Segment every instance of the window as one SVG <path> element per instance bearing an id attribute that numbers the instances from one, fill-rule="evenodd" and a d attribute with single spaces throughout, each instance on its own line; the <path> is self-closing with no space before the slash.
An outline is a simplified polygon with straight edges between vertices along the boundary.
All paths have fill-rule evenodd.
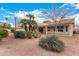
<path id="1" fill-rule="evenodd" d="M 63 26 L 57 26 L 58 33 L 59 32 L 63 32 Z"/>
<path id="2" fill-rule="evenodd" d="M 51 27 L 53 31 L 55 31 L 55 27 L 53 26 Z"/>
<path id="3" fill-rule="evenodd" d="M 50 27 L 47 27 L 48 31 L 50 31 Z"/>

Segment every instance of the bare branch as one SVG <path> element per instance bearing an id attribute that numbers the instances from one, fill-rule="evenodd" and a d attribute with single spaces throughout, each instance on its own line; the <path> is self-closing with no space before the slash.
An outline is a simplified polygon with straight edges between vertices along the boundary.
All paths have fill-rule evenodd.
<path id="1" fill-rule="evenodd" d="M 60 20 L 64 18 L 69 14 L 72 12 L 74 12 L 68 9 L 62 8 L 56 8 L 54 5 L 52 8 L 51 7 L 49 11 L 44 10 L 42 13 L 47 17 L 52 18 L 50 19 L 55 20 L 59 18 Z"/>

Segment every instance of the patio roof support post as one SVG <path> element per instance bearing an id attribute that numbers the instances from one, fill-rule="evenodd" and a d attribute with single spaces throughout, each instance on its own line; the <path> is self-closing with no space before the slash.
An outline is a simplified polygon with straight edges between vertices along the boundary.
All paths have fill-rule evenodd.
<path id="1" fill-rule="evenodd" d="M 72 36 L 73 34 L 73 24 L 70 24 L 69 27 L 68 31 L 69 29 L 69 35 Z"/>
<path id="2" fill-rule="evenodd" d="M 45 26 L 45 33 L 47 36 L 47 26 Z"/>
<path id="3" fill-rule="evenodd" d="M 55 26 L 55 34 L 57 31 L 57 26 Z"/>
<path id="4" fill-rule="evenodd" d="M 65 34 L 66 30 L 66 26 L 65 25 L 63 31 Z"/>

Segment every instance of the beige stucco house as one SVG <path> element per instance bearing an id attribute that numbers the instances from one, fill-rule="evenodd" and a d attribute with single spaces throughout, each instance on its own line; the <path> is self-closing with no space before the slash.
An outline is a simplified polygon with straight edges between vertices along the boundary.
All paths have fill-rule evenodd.
<path id="1" fill-rule="evenodd" d="M 50 34 L 48 33 L 52 34 L 50 33 L 55 33 L 59 35 L 67 35 L 72 36 L 73 35 L 73 31 L 75 26 L 74 23 L 74 19 L 76 18 L 72 18 L 68 19 L 64 19 L 59 21 L 54 21 L 50 22 L 42 23 L 39 24 L 39 27 L 42 28 L 42 29 L 45 35 L 46 34 Z"/>
<path id="2" fill-rule="evenodd" d="M 39 22 L 38 27 L 42 29 L 40 30 L 44 32 L 41 34 L 50 34 L 54 33 L 58 35 L 65 35 L 72 36 L 73 34 L 73 33 L 75 26 L 75 18 L 68 18 L 66 19 L 67 18 L 57 21 L 52 21 L 44 23 L 40 23 Z M 17 25 L 17 30 L 23 30 L 23 31 L 25 30 L 21 27 Z M 39 30 L 39 32 L 40 32 L 40 31 Z"/>

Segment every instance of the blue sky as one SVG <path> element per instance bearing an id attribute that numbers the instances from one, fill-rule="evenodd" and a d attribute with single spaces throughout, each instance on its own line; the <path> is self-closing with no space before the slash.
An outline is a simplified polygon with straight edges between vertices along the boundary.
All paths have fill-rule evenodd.
<path id="1" fill-rule="evenodd" d="M 70 8 L 68 9 L 74 10 L 74 14 L 73 12 L 72 15 L 75 14 L 79 14 L 79 4 L 75 3 L 70 4 L 66 3 L 65 4 L 63 3 L 0 3 L 0 22 L 2 22 L 6 16 L 7 17 L 8 17 L 9 20 L 8 21 L 9 23 L 13 23 L 14 25 L 14 20 L 13 20 L 16 14 L 18 14 L 21 16 L 23 15 L 20 15 L 20 14 L 25 13 L 32 12 L 36 14 L 39 14 L 41 12 L 38 10 L 42 9 L 44 9 L 48 10 L 53 6 L 57 7 L 55 8 L 59 8 L 63 7 L 67 9 Z M 38 11 L 38 12 L 37 13 L 37 11 Z M 38 18 L 39 18 L 39 17 L 38 16 Z M 41 18 L 40 17 L 40 19 L 41 19 Z"/>
<path id="2" fill-rule="evenodd" d="M 0 7 L 4 7 L 4 8 L 9 10 L 13 12 L 20 10 L 25 11 L 30 11 L 41 8 L 45 9 L 49 9 L 49 8 L 53 6 L 51 5 L 56 5 L 58 7 L 62 5 L 63 3 L 56 4 L 48 3 L 2 3 L 1 2 Z"/>

